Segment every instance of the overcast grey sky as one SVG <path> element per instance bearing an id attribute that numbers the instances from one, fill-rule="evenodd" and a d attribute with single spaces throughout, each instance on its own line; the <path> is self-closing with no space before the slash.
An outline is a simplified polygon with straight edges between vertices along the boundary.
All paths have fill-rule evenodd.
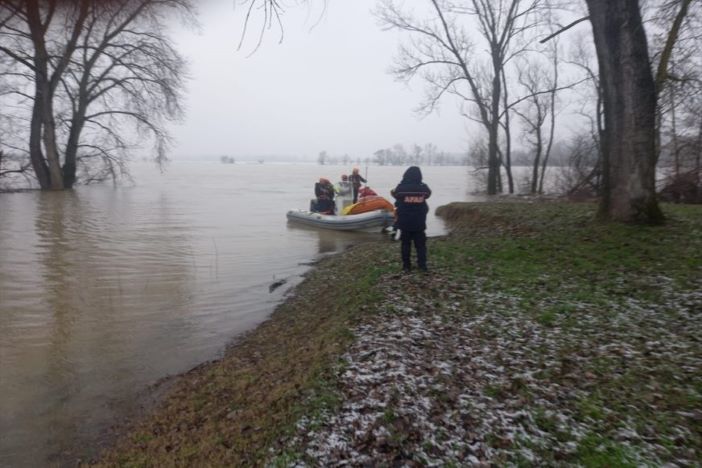
<path id="1" fill-rule="evenodd" d="M 406 145 L 431 143 L 448 152 L 465 151 L 468 146 L 468 123 L 459 115 L 456 103 L 444 100 L 439 113 L 420 119 L 413 111 L 423 97 L 423 87 L 419 80 L 408 87 L 387 73 L 397 49 L 398 35 L 394 32 L 382 31 L 371 12 L 376 0 L 329 0 L 325 15 L 320 15 L 321 2 L 317 2 L 316 10 L 301 6 L 288 8 L 283 19 L 285 36 L 283 43 L 278 44 L 279 33 L 275 28 L 268 32 L 260 48 L 247 58 L 256 43 L 256 31 L 251 31 L 243 51 L 236 50 L 241 34 L 244 9 L 234 9 L 234 0 L 209 0 L 198 3 L 201 32 L 178 29 L 174 38 L 189 61 L 192 79 L 188 85 L 186 122 L 173 128 L 176 144 L 172 153 L 176 159 L 226 155 L 243 158 L 259 155 L 276 155 L 314 159 L 323 149 L 334 155 L 348 154 L 355 158 L 371 156 L 374 151 L 400 142 Z"/>

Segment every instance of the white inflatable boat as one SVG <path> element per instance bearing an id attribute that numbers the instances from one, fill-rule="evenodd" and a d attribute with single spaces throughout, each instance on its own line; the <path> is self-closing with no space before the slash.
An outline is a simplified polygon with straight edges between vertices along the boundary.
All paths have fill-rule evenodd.
<path id="1" fill-rule="evenodd" d="M 344 215 L 339 216 L 335 215 L 327 215 L 305 210 L 290 210 L 287 214 L 288 221 L 326 229 L 341 230 L 360 230 L 379 227 L 384 228 L 392 225 L 394 217 L 393 214 L 385 210 L 376 210 L 358 214 Z"/>

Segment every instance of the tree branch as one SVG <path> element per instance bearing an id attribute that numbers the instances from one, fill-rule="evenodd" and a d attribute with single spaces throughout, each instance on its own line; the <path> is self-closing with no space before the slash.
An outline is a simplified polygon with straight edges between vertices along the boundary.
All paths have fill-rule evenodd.
<path id="1" fill-rule="evenodd" d="M 569 29 L 582 22 L 590 19 L 590 17 L 586 16 L 572 22 L 564 27 L 541 40 L 539 42 L 543 44 L 553 38 Z"/>

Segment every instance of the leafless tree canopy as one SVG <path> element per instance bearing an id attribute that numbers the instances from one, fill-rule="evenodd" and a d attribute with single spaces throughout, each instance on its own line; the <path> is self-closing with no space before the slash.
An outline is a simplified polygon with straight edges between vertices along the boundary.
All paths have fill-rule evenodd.
<path id="1" fill-rule="evenodd" d="M 5 105 L 23 125 L 16 137 L 30 142 L 24 149 L 19 141 L 7 143 L 28 155 L 40 186 L 46 189 L 70 188 L 81 177 L 83 183 L 113 177 L 124 170 L 124 163 L 137 140 L 149 139 L 153 141 L 157 160 L 164 161 L 169 140 L 165 122 L 182 116 L 181 97 L 185 75 L 185 62 L 168 38 L 166 21 L 173 13 L 192 21 L 193 13 L 189 0 L 115 0 L 107 2 L 92 0 L 65 1 L 55 0 L 4 0 L 0 6 L 0 47 L 3 84 L 6 88 Z"/>
<path id="2" fill-rule="evenodd" d="M 610 20 L 623 11 L 639 12 L 645 32 L 646 66 L 653 79 L 655 117 L 653 162 L 665 167 L 671 180 L 693 174 L 699 187 L 702 136 L 702 2 L 691 0 L 615 0 L 608 2 L 574 0 L 419 0 L 411 2 L 379 0 L 375 13 L 385 28 L 402 31 L 405 39 L 399 50 L 392 71 L 400 81 L 421 80 L 426 86 L 426 94 L 417 111 L 428 114 L 449 98 L 457 99 L 460 114 L 478 123 L 486 150 L 473 153 L 484 155 L 487 192 L 514 191 L 512 164 L 514 151 L 530 154 L 530 191 L 541 193 L 558 121 L 555 116 L 565 108 L 583 117 L 583 131 L 575 131 L 571 148 L 594 148 L 600 157 L 588 168 L 581 171 L 586 181 L 574 181 L 575 186 L 591 186 L 599 192 L 612 190 L 607 133 L 613 126 L 613 116 L 605 117 L 613 91 L 605 86 L 612 69 L 602 69 L 602 52 L 618 50 L 622 39 L 602 36 L 599 21 Z M 180 97 L 185 73 L 184 62 L 168 39 L 164 19 L 173 13 L 192 19 L 192 0 L 1 0 L 0 5 L 0 119 L 0 145 L 4 151 L 0 171 L 26 171 L 30 166 L 42 188 L 69 188 L 77 180 L 98 180 L 119 174 L 135 140 L 152 139 L 157 160 L 163 160 L 169 139 L 165 123 L 181 116 Z M 244 26 L 239 47 L 255 51 L 269 32 L 283 41 L 285 9 L 305 5 L 326 8 L 326 0 L 231 0 Z M 589 161 L 580 150 L 573 151 L 573 161 Z M 647 190 L 651 190 L 653 169 L 647 168 Z M 594 27 L 594 38 L 584 23 L 587 18 Z M 591 140 L 586 146 L 581 139 L 588 134 Z M 614 32 L 624 27 L 617 23 Z"/>
<path id="3" fill-rule="evenodd" d="M 277 31 L 278 42 L 284 41 L 284 29 L 283 17 L 285 12 L 288 7 L 299 7 L 304 4 L 310 7 L 319 5 L 321 7 L 319 15 L 319 20 L 323 17 L 327 8 L 327 0 L 293 0 L 286 2 L 278 0 L 234 0 L 235 7 L 244 10 L 242 32 L 238 46 L 238 50 L 244 49 L 245 42 L 253 37 L 254 45 L 251 49 L 250 54 L 255 53 L 259 48 L 263 42 L 266 33 L 272 30 Z"/>
<path id="4" fill-rule="evenodd" d="M 546 83 L 512 94 L 518 86 L 516 78 L 520 64 L 532 60 L 531 56 L 544 52 L 538 50 L 536 42 L 538 32 L 547 26 L 550 20 L 549 3 L 538 0 L 523 1 L 517 0 L 492 2 L 475 0 L 460 2 L 429 0 L 423 3 L 426 8 L 420 12 L 405 10 L 391 0 L 382 1 L 376 13 L 386 27 L 407 32 L 407 41 L 400 47 L 394 71 L 397 77 L 405 82 L 420 77 L 427 85 L 427 98 L 418 109 L 424 113 L 433 111 L 445 95 L 451 94 L 459 97 L 464 104 L 462 112 L 467 118 L 477 121 L 486 131 L 488 143 L 487 160 L 487 193 L 495 193 L 502 190 L 501 166 L 504 169 L 510 193 L 514 190 L 511 163 L 512 132 L 510 118 L 511 112 L 533 95 L 551 95 L 556 85 Z M 535 167 L 542 167 L 538 162 Z"/>
<path id="5" fill-rule="evenodd" d="M 407 81 L 419 78 L 426 83 L 427 96 L 417 109 L 422 113 L 432 112 L 449 95 L 458 96 L 465 106 L 461 113 L 482 125 L 487 138 L 487 191 L 492 194 L 502 189 L 502 174 L 506 174 L 510 193 L 513 189 L 511 162 L 515 135 L 524 135 L 521 146 L 530 148 L 533 157 L 530 191 L 543 191 L 543 179 L 554 138 L 558 105 L 566 105 L 557 96 L 566 89 L 575 106 L 583 85 L 592 90 L 579 112 L 591 123 L 592 146 L 602 158 L 614 151 L 611 162 L 597 160 L 583 175 L 585 182 L 575 182 L 576 186 L 605 183 L 604 190 L 621 201 L 620 212 L 604 210 L 611 219 L 656 221 L 653 168 L 659 154 L 671 161 L 676 174 L 700 165 L 696 142 L 702 140 L 700 118 L 693 115 L 699 108 L 700 37 L 700 3 L 689 0 L 651 0 L 642 5 L 636 0 L 572 2 L 532 1 L 427 0 L 411 4 L 382 0 L 376 13 L 385 27 L 405 32 L 405 41 L 399 50 L 393 71 L 399 80 Z M 610 61 L 613 66 L 622 63 L 638 64 L 641 75 L 653 76 L 653 86 L 631 101 L 643 115 L 657 108 L 657 124 L 648 129 L 658 146 L 650 162 L 629 171 L 647 180 L 639 183 L 612 178 L 612 167 L 621 167 L 622 155 L 604 143 L 606 133 L 616 132 L 615 113 L 606 118 L 607 109 L 616 109 L 611 100 L 625 91 L 603 87 L 617 71 L 603 66 L 603 57 L 612 58 L 615 51 L 624 55 Z M 632 35 L 603 35 L 603 20 L 611 23 L 607 30 L 625 31 L 641 14 L 624 15 L 620 12 L 643 12 L 648 38 L 631 30 Z M 578 50 L 569 54 L 558 53 L 559 44 L 549 50 L 538 44 L 551 44 L 567 36 L 575 39 L 561 41 Z M 582 27 L 576 27 L 589 18 L 594 26 L 594 36 L 582 37 Z M 576 9 L 576 18 L 561 23 L 558 13 L 566 8 L 570 14 Z M 646 93 L 652 93 L 658 105 L 642 108 Z M 614 187 L 645 186 L 635 195 Z M 649 206 L 651 216 L 642 215 L 639 206 Z M 623 141 L 621 137 L 610 136 L 609 142 Z M 600 59 L 599 65 L 593 62 L 595 49 Z M 551 57 L 547 66 L 540 58 L 546 55 Z M 590 59 L 587 45 L 594 43 Z M 572 148 L 583 148 L 581 141 Z M 645 51 L 650 48 L 650 63 Z M 512 127 L 520 123 L 516 132 Z"/>

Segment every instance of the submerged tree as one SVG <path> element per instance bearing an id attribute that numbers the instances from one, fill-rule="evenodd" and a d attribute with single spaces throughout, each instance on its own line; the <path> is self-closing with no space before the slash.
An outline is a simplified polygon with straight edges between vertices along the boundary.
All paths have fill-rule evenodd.
<path id="1" fill-rule="evenodd" d="M 159 5 L 150 0 L 113 3 L 92 12 L 88 26 L 90 33 L 84 35 L 80 58 L 71 74 L 65 78 L 66 92 L 71 107 L 68 139 L 65 149 L 64 180 L 67 187 L 71 187 L 75 179 L 76 162 L 80 159 L 99 158 L 110 172 L 123 161 L 121 153 L 129 147 L 123 133 L 114 130 L 121 124 L 131 123 L 138 133 L 150 136 L 154 141 L 157 161 L 164 161 L 168 137 L 165 127 L 166 120 L 177 118 L 181 115 L 181 92 L 183 85 L 184 61 L 165 35 L 164 8 L 188 11 L 188 3 L 173 0 Z M 81 141 L 81 137 L 86 131 L 91 132 L 87 141 Z"/>
<path id="2" fill-rule="evenodd" d="M 58 2 L 41 2 L 37 0 L 5 1 L 0 6 L 3 10 L 1 51 L 14 60 L 15 64 L 25 67 L 25 73 L 33 82 L 33 93 L 24 95 L 33 102 L 32 106 L 29 137 L 29 156 L 38 181 L 42 189 L 63 189 L 63 180 L 56 131 L 56 117 L 54 111 L 55 97 L 63 75 L 70 63 L 86 20 L 90 4 L 89 0 L 81 0 L 75 5 L 70 5 L 59 8 Z"/>
<path id="3" fill-rule="evenodd" d="M 15 93 L 20 103 L 29 106 L 31 115 L 28 133 L 30 159 L 41 188 L 58 190 L 73 187 L 79 164 L 89 168 L 88 161 L 101 161 L 100 170 L 115 175 L 115 167 L 121 164 L 128 148 L 129 127 L 152 138 L 156 144 L 157 158 L 162 160 L 168 136 L 164 125 L 165 121 L 180 116 L 180 94 L 183 84 L 184 62 L 168 39 L 166 33 L 166 15 L 173 12 L 191 15 L 190 0 L 115 0 L 108 2 L 85 0 L 70 2 L 55 0 L 4 0 L 0 5 L 0 51 L 12 60 L 14 66 L 23 69 L 17 74 L 32 83 L 17 83 Z"/>

